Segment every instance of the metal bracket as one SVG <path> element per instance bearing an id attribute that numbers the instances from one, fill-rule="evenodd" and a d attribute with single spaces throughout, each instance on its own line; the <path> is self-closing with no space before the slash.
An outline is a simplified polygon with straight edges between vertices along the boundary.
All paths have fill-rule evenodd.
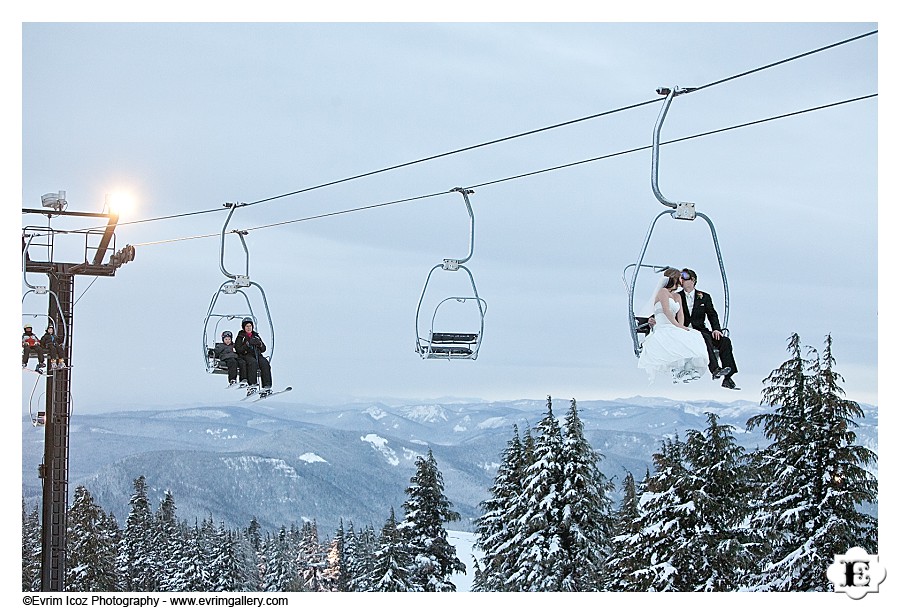
<path id="1" fill-rule="evenodd" d="M 695 203 L 678 202 L 675 211 L 671 214 L 674 219 L 693 221 L 696 217 Z"/>
<path id="2" fill-rule="evenodd" d="M 442 266 L 443 270 L 452 271 L 457 271 L 460 266 L 460 261 L 456 259 L 444 259 Z"/>

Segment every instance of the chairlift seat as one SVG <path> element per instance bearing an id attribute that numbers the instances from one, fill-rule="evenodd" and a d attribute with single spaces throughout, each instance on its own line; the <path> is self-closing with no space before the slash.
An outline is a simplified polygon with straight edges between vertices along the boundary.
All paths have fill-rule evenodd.
<path id="1" fill-rule="evenodd" d="M 635 318 L 636 324 L 636 329 L 635 329 L 638 334 L 648 334 L 651 332 L 652 328 L 649 323 L 649 318 L 636 316 Z"/>
<path id="2" fill-rule="evenodd" d="M 450 358 L 455 357 L 463 358 L 472 356 L 476 353 L 472 346 L 477 344 L 479 340 L 479 333 L 457 333 L 437 332 L 431 334 L 430 341 L 423 339 L 424 344 L 420 344 L 420 352 L 424 357 L 433 356 L 438 356 Z"/>
<path id="3" fill-rule="evenodd" d="M 444 355 L 450 356 L 455 355 L 467 356 L 472 354 L 473 352 L 470 348 L 462 346 L 431 346 L 428 350 L 431 354 Z"/>

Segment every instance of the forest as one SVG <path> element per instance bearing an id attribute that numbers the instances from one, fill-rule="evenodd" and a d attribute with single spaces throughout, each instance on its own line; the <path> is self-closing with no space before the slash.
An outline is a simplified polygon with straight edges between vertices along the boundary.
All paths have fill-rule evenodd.
<path id="1" fill-rule="evenodd" d="M 761 429 L 769 443 L 764 449 L 746 450 L 734 442 L 734 425 L 721 424 L 715 413 L 706 414 L 706 428 L 664 438 L 653 458 L 653 470 L 640 477 L 627 474 L 620 485 L 614 484 L 597 468 L 602 455 L 587 442 L 575 399 L 559 419 L 548 396 L 545 415 L 533 428 L 514 428 L 476 525 L 474 561 L 461 561 L 447 538 L 447 524 L 459 519 L 444 491 L 444 479 L 431 451 L 418 458 L 401 511 L 386 510 L 384 526 L 354 526 L 352 519 L 341 520 L 335 535 L 319 536 L 315 520 L 264 532 L 255 518 L 244 528 L 227 527 L 210 517 L 189 522 L 178 518 L 176 502 L 169 491 L 154 509 L 144 476 L 136 477 L 125 525 L 99 507 L 84 486 L 76 486 L 67 519 L 66 591 L 82 592 L 235 591 L 424 592 L 456 591 L 451 576 L 473 565 L 475 591 L 831 591 L 826 569 L 836 556 L 856 546 L 877 554 L 878 519 L 865 511 L 877 503 L 876 452 L 858 444 L 854 429 L 864 410 L 845 396 L 828 335 L 821 351 L 803 344 L 795 333 L 787 342 L 788 358 L 764 380 L 760 411 L 742 428 Z M 41 590 L 41 531 L 39 510 L 27 510 L 23 499 L 22 590 Z"/>

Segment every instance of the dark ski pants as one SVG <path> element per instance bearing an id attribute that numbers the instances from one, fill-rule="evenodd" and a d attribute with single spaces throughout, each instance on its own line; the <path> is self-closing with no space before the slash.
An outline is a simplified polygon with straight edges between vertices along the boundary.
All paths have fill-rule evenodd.
<path id="1" fill-rule="evenodd" d="M 235 357 L 231 357 L 229 358 L 221 359 L 219 363 L 224 365 L 228 372 L 228 378 L 229 382 L 238 381 L 239 374 L 241 380 L 246 379 L 244 362 Z"/>
<path id="2" fill-rule="evenodd" d="M 272 380 L 271 367 L 269 361 L 263 356 L 256 357 L 251 355 L 247 355 L 242 358 L 245 362 L 248 384 L 255 387 L 257 383 L 257 371 L 259 371 L 261 378 L 261 383 L 264 388 L 270 388 L 272 385 Z"/>
<path id="3" fill-rule="evenodd" d="M 62 346 L 59 344 L 50 344 L 47 348 L 47 353 L 48 357 L 52 360 L 57 360 L 64 359 L 65 355 Z"/>
<path id="4" fill-rule="evenodd" d="M 22 364 L 26 366 L 30 358 L 32 352 L 36 353 L 38 358 L 39 366 L 44 366 L 45 359 L 44 358 L 44 352 L 42 347 L 38 345 L 33 346 L 25 345 L 23 351 Z"/>
<path id="5" fill-rule="evenodd" d="M 717 341 L 713 338 L 711 333 L 707 331 L 701 331 L 707 346 L 709 361 L 709 368 L 711 373 L 715 373 L 719 368 L 719 362 L 721 362 L 721 368 L 730 367 L 731 371 L 729 377 L 737 373 L 738 370 L 733 356 L 731 339 L 726 336 L 721 336 Z M 719 354 L 717 360 L 715 350 L 718 349 Z"/>

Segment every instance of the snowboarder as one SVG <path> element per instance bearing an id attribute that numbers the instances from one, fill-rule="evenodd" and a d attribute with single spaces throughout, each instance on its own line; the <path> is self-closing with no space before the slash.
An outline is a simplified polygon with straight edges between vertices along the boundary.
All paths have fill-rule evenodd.
<path id="1" fill-rule="evenodd" d="M 235 347 L 233 343 L 233 332 L 226 330 L 221 335 L 222 341 L 214 345 L 214 355 L 219 361 L 219 365 L 224 365 L 228 372 L 229 387 L 237 384 L 237 379 L 239 374 L 241 380 L 246 380 L 246 370 L 244 361 L 240 359 L 238 355 L 235 351 Z"/>
<path id="2" fill-rule="evenodd" d="M 46 352 L 49 359 L 49 368 L 53 370 L 65 367 L 65 352 L 63 346 L 63 336 L 55 334 L 54 327 L 51 323 L 45 330 L 45 334 L 41 337 L 40 342 L 41 346 Z"/>
<path id="3" fill-rule="evenodd" d="M 44 367 L 44 351 L 40 344 L 40 340 L 33 334 L 31 325 L 25 325 L 22 337 L 22 345 L 23 349 L 22 364 L 23 369 L 26 369 L 32 352 L 36 354 L 38 358 L 38 366 L 36 370 L 42 374 Z"/>
<path id="4" fill-rule="evenodd" d="M 249 385 L 247 396 L 251 396 L 257 392 L 257 370 L 261 375 L 262 390 L 259 397 L 265 397 L 272 393 L 272 380 L 271 367 L 268 360 L 263 354 L 267 349 L 259 334 L 253 330 L 254 323 L 251 317 L 245 317 L 242 322 L 242 329 L 235 340 L 235 350 L 244 362 Z"/>

